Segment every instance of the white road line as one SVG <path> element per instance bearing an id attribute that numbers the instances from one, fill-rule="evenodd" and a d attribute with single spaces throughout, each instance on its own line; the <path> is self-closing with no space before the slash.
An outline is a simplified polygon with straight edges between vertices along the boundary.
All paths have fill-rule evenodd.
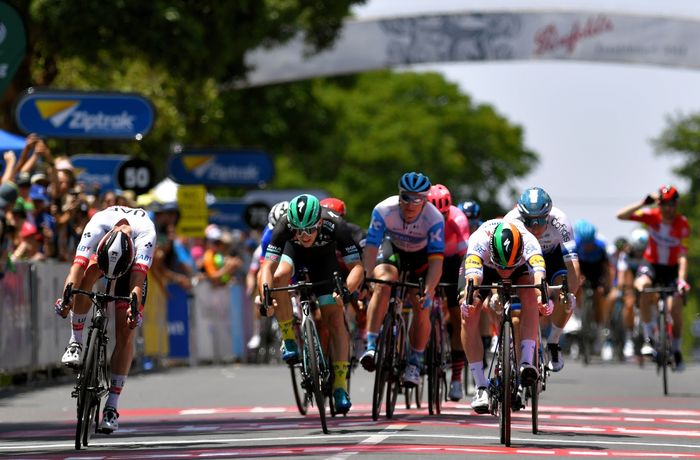
<path id="1" fill-rule="evenodd" d="M 406 424 L 392 424 L 394 425 L 389 425 L 384 429 L 378 433 L 371 435 L 356 445 L 377 445 L 407 426 Z M 327 458 L 327 460 L 344 460 L 360 452 L 354 449 L 350 445 L 346 450 L 346 451 Z"/>
<path id="2" fill-rule="evenodd" d="M 214 444 L 218 445 L 232 443 L 263 442 L 278 443 L 282 441 L 321 441 L 333 439 L 367 438 L 367 433 L 361 434 L 350 434 L 328 435 L 243 438 L 219 438 L 180 440 L 175 439 L 169 440 L 140 441 L 132 439 L 121 441 L 110 441 L 100 442 L 94 438 L 90 444 L 99 447 L 154 446 L 162 446 Z M 496 436 L 484 436 L 406 433 L 387 433 L 386 438 L 418 438 L 451 439 L 467 441 L 493 441 L 501 439 Z M 629 441 L 612 441 L 596 440 L 595 445 L 618 446 L 631 446 L 697 449 L 699 444 L 661 443 L 656 443 Z M 39 449 L 64 449 L 74 446 L 74 442 L 62 442 L 64 443 L 42 444 L 37 443 L 10 445 L 6 444 L 0 445 L 0 451 L 35 451 Z M 586 440 L 539 438 L 512 438 L 513 443 L 549 444 L 551 443 L 577 445 L 589 445 L 592 441 Z"/>

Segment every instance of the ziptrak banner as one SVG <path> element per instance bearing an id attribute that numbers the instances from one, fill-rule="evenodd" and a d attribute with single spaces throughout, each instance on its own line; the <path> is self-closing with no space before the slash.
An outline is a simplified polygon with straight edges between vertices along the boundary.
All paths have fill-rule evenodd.
<path id="1" fill-rule="evenodd" d="M 626 14 L 613 14 L 589 12 L 495 12 L 491 13 L 462 13 L 354 21 L 347 21 L 334 47 L 309 57 L 301 36 L 278 48 L 256 50 L 246 55 L 245 64 L 252 69 L 245 82 L 232 82 L 232 86 L 255 86 L 322 76 L 338 75 L 413 64 L 472 61 L 522 60 L 572 60 L 600 62 L 638 63 L 677 67 L 700 68 L 700 21 Z"/>
<path id="2" fill-rule="evenodd" d="M 226 151 L 216 150 L 190 150 L 171 155 L 168 161 L 168 173 L 170 178 L 178 184 L 198 184 L 214 186 L 248 186 L 255 187 L 271 181 L 274 175 L 274 166 L 270 155 L 263 151 L 235 149 Z"/>
<path id="3" fill-rule="evenodd" d="M 26 133 L 36 133 L 43 136 L 61 138 L 106 139 L 123 139 L 140 140 L 149 132 L 153 125 L 155 113 L 150 101 L 136 93 L 119 93 L 35 90 L 31 88 L 20 98 L 15 111 L 15 116 L 18 126 Z"/>

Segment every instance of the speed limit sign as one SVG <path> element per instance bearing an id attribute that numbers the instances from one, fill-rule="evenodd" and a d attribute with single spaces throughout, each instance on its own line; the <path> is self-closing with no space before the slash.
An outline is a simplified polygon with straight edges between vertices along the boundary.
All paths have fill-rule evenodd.
<path id="1" fill-rule="evenodd" d="M 124 162 L 120 167 L 117 174 L 117 182 L 122 190 L 131 190 L 138 195 L 148 192 L 153 186 L 154 180 L 154 169 L 150 162 L 137 158 L 133 158 Z"/>

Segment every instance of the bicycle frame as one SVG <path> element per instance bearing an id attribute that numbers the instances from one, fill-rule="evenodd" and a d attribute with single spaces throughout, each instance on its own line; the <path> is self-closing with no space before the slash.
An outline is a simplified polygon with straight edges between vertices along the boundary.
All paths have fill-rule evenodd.
<path id="1" fill-rule="evenodd" d="M 77 398 L 77 421 L 75 439 L 75 447 L 77 451 L 83 446 L 88 446 L 91 432 L 90 425 L 93 421 L 95 425 L 94 432 L 98 432 L 100 401 L 109 391 L 109 375 L 107 359 L 107 344 L 109 339 L 106 330 L 108 322 L 107 309 L 108 302 L 123 301 L 129 302 L 133 315 L 134 311 L 139 312 L 135 294 L 130 297 L 114 296 L 103 293 L 73 289 L 72 284 L 68 284 L 63 295 L 63 301 L 64 305 L 70 302 L 73 295 L 77 294 L 87 296 L 92 301 L 93 309 L 91 324 L 88 329 L 88 337 L 85 349 L 83 365 L 79 368 L 75 387 L 70 396 Z M 109 280 L 106 291 L 110 291 L 111 281 Z"/>
<path id="2" fill-rule="evenodd" d="M 444 288 L 449 287 L 450 283 L 439 283 L 437 287 L 430 314 L 430 321 L 431 327 L 426 356 L 426 364 L 428 375 L 428 406 L 430 415 L 441 413 L 441 404 L 447 392 L 447 372 L 450 362 L 450 346 L 445 325 L 443 308 Z"/>

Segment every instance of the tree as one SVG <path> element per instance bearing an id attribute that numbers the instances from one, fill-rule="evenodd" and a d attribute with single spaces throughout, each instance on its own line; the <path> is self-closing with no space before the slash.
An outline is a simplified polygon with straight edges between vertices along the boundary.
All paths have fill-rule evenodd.
<path id="1" fill-rule="evenodd" d="M 319 112 L 326 119 L 334 120 L 334 129 L 323 136 L 320 148 L 310 157 L 307 151 L 285 151 L 280 169 L 296 169 L 306 182 L 325 188 L 348 201 L 350 215 L 367 224 L 369 217 L 367 213 L 378 201 L 397 192 L 397 182 L 402 173 L 413 170 L 426 172 L 434 183 L 442 183 L 452 190 L 455 200 L 468 197 L 481 200 L 486 206 L 486 211 L 500 212 L 496 196 L 505 188 L 513 194 L 512 181 L 525 175 L 536 162 L 536 155 L 524 147 L 522 128 L 510 124 L 489 105 L 476 105 L 453 84 L 437 73 L 400 73 L 384 71 L 362 74 L 351 80 L 317 80 L 312 89 L 319 102 Z M 300 177 L 280 175 L 275 185 L 291 186 Z M 312 165 L 301 170 L 293 165 Z"/>
<path id="2" fill-rule="evenodd" d="M 195 2 L 187 0 L 166 0 L 105 2 L 96 0 L 58 2 L 47 0 L 8 0 L 21 14 L 28 29 L 28 55 L 2 100 L 2 126 L 10 127 L 12 105 L 20 93 L 29 86 L 52 86 L 60 72 L 61 63 L 76 58 L 97 71 L 108 72 L 118 69 L 117 65 L 138 61 L 178 81 L 177 89 L 213 81 L 219 83 L 243 77 L 246 71 L 244 53 L 261 45 L 270 46 L 286 41 L 299 33 L 303 34 L 311 52 L 322 49 L 332 43 L 352 5 L 365 2 L 361 0 L 308 1 L 252 0 Z M 177 103 L 190 94 L 180 94 Z"/>

